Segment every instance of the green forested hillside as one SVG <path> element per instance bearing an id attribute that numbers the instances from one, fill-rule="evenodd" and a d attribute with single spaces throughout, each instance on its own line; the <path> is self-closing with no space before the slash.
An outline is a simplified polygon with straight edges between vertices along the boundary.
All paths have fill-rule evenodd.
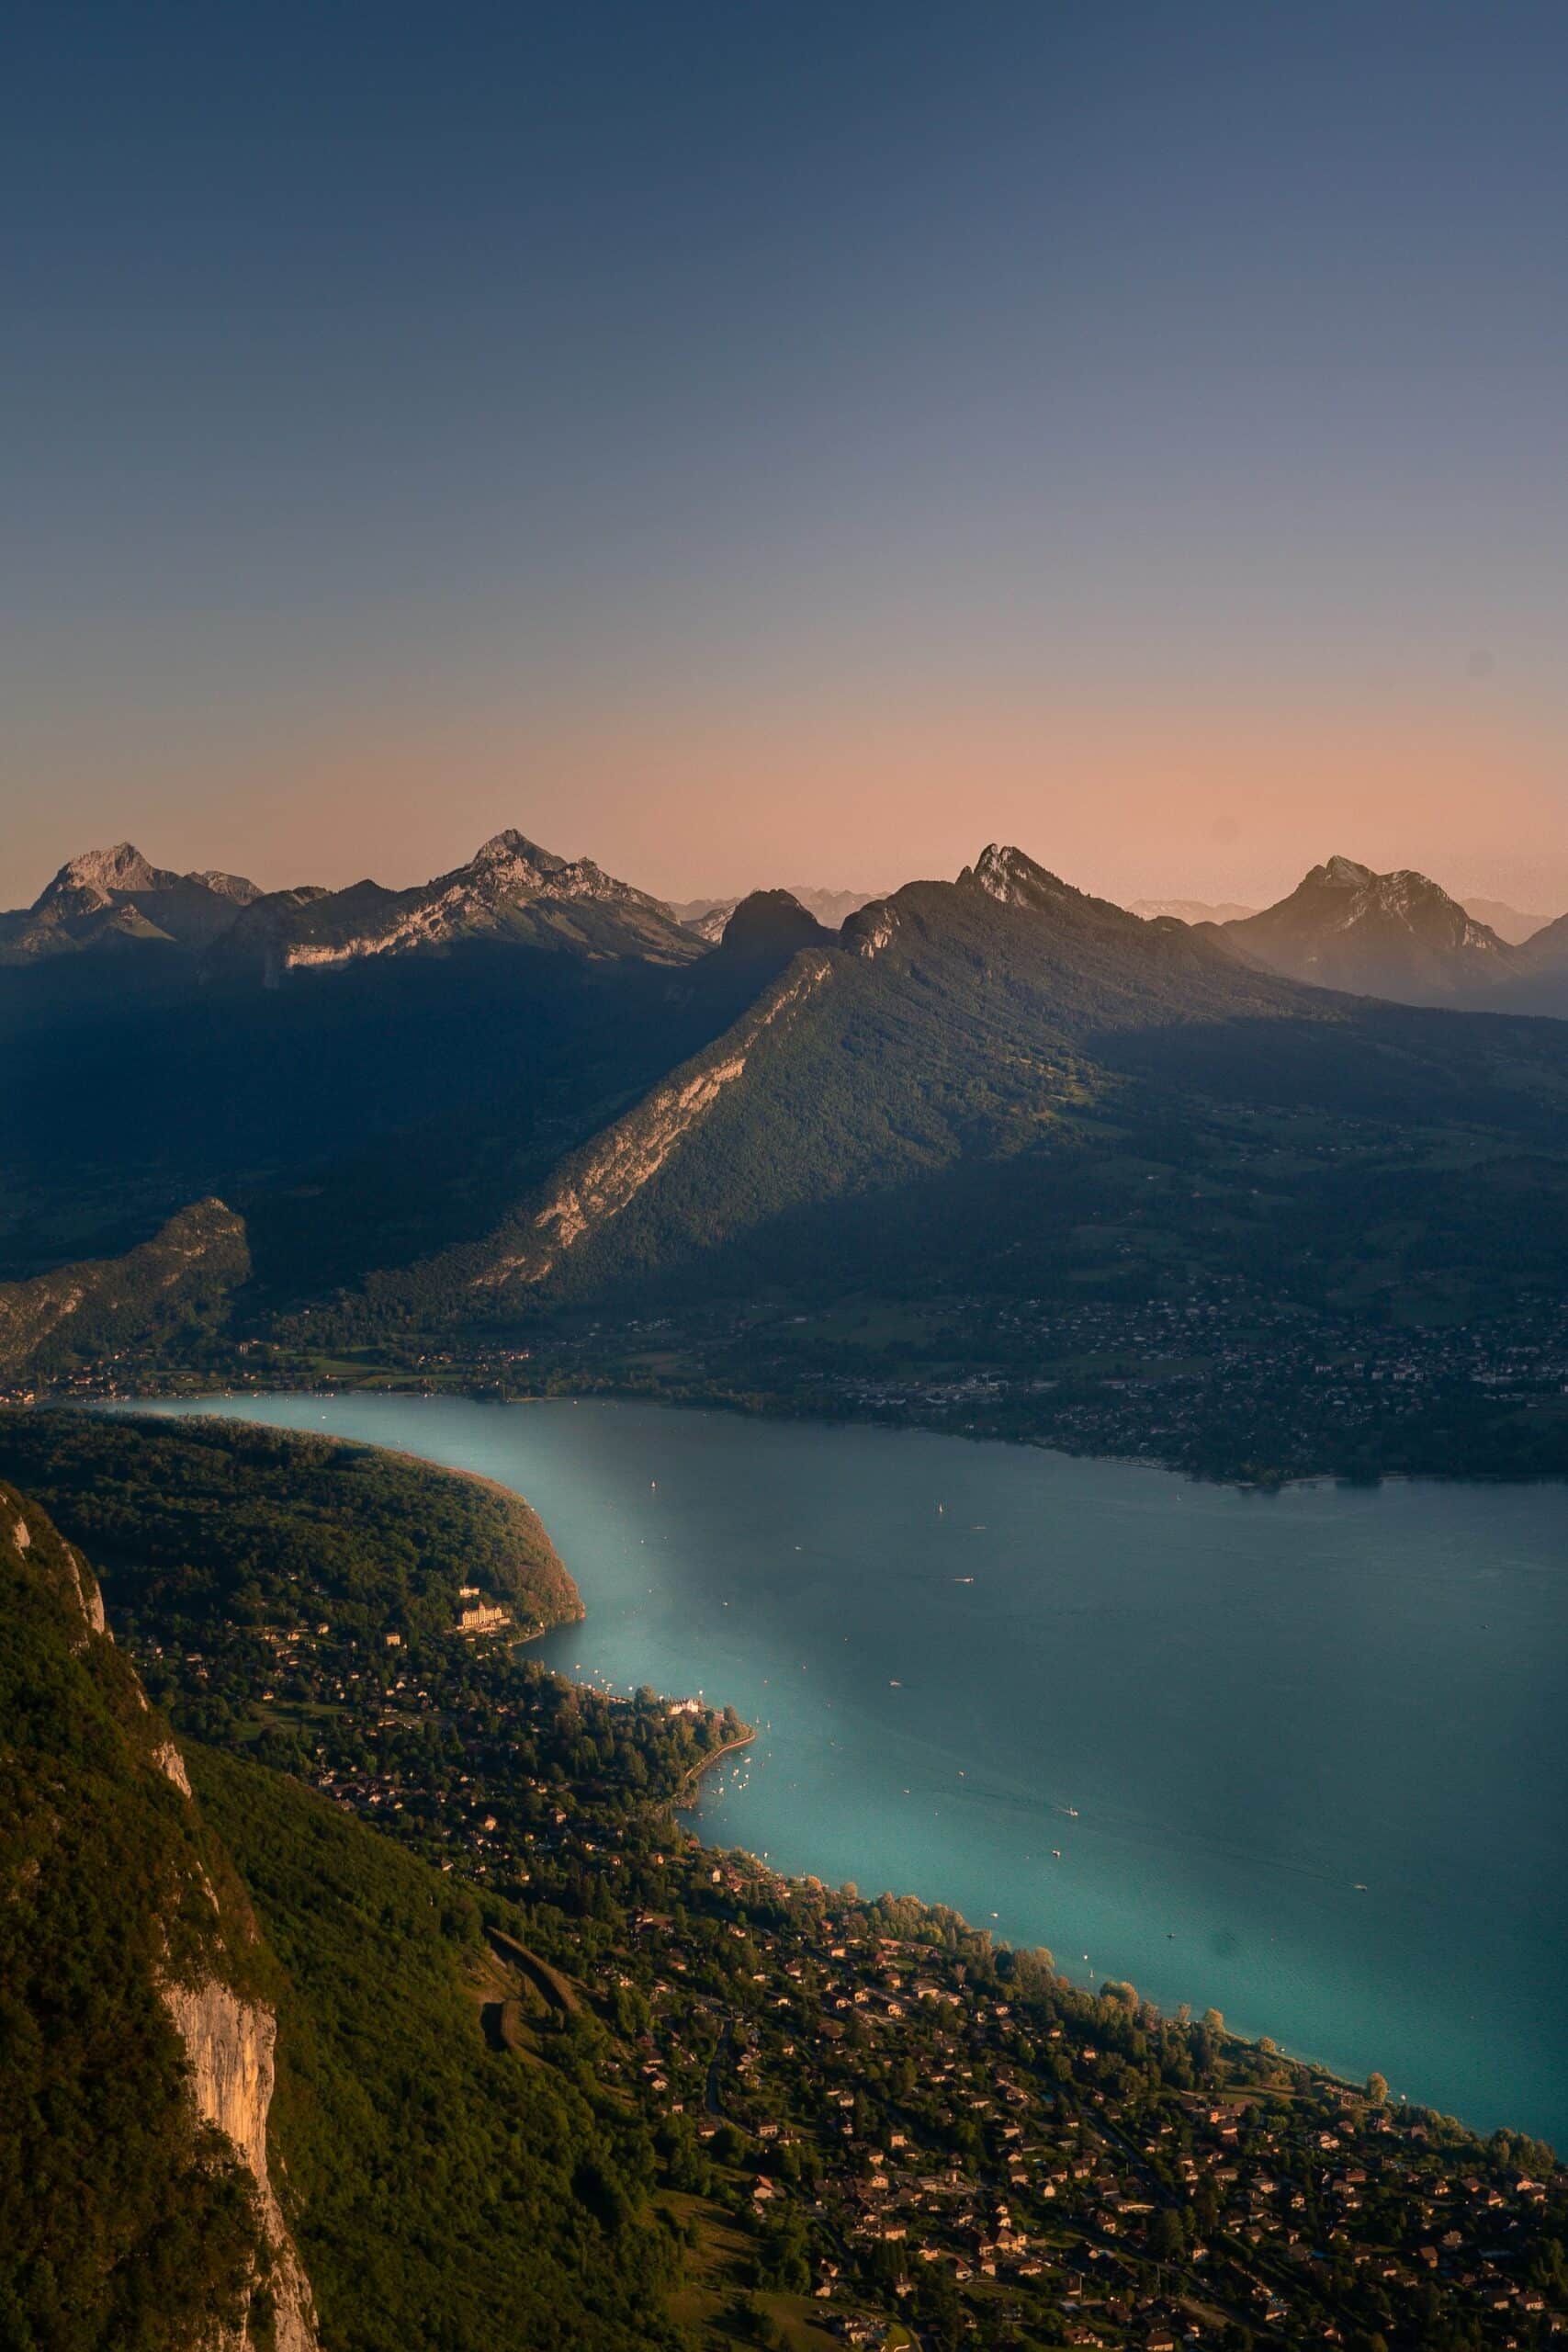
<path id="1" fill-rule="evenodd" d="M 244 1902 L 200 1821 L 157 1762 L 168 1726 L 145 1709 L 130 1660 L 89 1624 L 92 1581 L 30 1498 L 0 1483 L 0 2343 L 10 2352 L 183 2352 L 243 2314 L 264 2245 L 246 2176 L 229 2147 L 201 2127 L 184 2086 L 182 2044 L 156 1987 L 161 1976 L 254 1982 Z"/>
<path id="2" fill-rule="evenodd" d="M 672 2245 L 645 2208 L 653 2171 L 652 2147 L 636 2115 L 605 2097 L 595 2081 L 593 2029 L 558 2035 L 558 2063 L 540 2064 L 488 2044 L 481 2018 L 484 1917 L 473 1894 L 283 1776 L 209 1749 L 191 1749 L 193 1787 L 246 1886 L 277 1969 L 278 2070 L 272 2140 L 286 2170 L 290 2216 L 331 2352 L 626 2352 L 680 2340 L 663 2309 L 677 2269 Z"/>
<path id="3" fill-rule="evenodd" d="M 243 1222 L 220 1201 L 198 1202 L 169 1220 L 153 1238 L 118 1257 L 69 1264 L 28 1279 L 0 1284 L 0 1376 L 24 1372 L 59 1373 L 130 1347 L 168 1348 L 211 1329 L 225 1319 L 236 1290 L 248 1279 L 251 1268 Z"/>
<path id="4" fill-rule="evenodd" d="M 665 2311 L 676 2267 L 671 2241 L 648 2214 L 652 2145 L 635 2112 L 599 2087 L 596 2029 L 562 2019 L 547 2064 L 491 2044 L 480 1997 L 494 1968 L 482 1927 L 513 1919 L 275 1771 L 186 1746 L 194 1801 L 171 1778 L 168 1724 L 147 1708 L 129 1658 L 84 1613 L 93 1580 L 29 1497 L 0 1490 L 0 2343 L 7 2352 L 191 2352 L 250 2312 L 246 2345 L 268 2352 L 267 2248 L 247 2175 L 224 2137 L 200 2123 L 186 2086 L 185 2050 L 158 1986 L 220 1981 L 276 2018 L 276 2086 L 265 2133 L 274 2184 L 310 2282 L 325 2352 L 621 2352 L 679 2340 Z"/>
<path id="5" fill-rule="evenodd" d="M 581 1615 L 578 1592 L 536 1516 L 522 1499 L 485 1481 L 435 1469 L 374 1448 L 216 1420 L 159 1419 L 0 1408 L 0 1471 L 39 1498 L 109 1574 L 114 1605 L 156 1622 L 163 1640 L 174 1642 L 209 1634 L 215 1621 L 238 1628 L 295 1626 L 303 1612 L 327 1611 L 339 1639 L 445 1634 L 456 1623 L 464 1585 L 509 1608 L 523 1632 Z"/>

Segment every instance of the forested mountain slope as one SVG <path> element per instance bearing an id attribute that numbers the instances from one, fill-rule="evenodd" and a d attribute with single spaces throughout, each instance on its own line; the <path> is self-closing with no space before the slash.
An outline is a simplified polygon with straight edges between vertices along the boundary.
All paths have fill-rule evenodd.
<path id="1" fill-rule="evenodd" d="M 20 2352 L 626 2352 L 680 2340 L 664 2310 L 675 2272 L 669 2238 L 638 2214 L 653 2162 L 642 2125 L 598 2087 L 588 2044 L 545 2064 L 487 2041 L 477 1988 L 498 1973 L 484 1931 L 517 1922 L 277 1772 L 174 1738 L 104 1626 L 93 1575 L 33 1500 L 0 1483 L 0 2341 Z M 234 1489 L 202 1521 L 221 1552 L 227 1513 L 265 1504 L 263 1464 L 246 1453 Z M 310 1600 L 353 1532 L 321 1516 L 311 1534 Z M 138 1517 L 153 1509 L 175 1452 L 151 1444 L 133 1480 Z M 456 1576 L 464 1552 L 439 1520 L 415 1535 Z M 392 1585 L 366 1598 L 398 1614 Z M 352 1510 L 353 1469 L 334 1489 Z"/>
<path id="2" fill-rule="evenodd" d="M 805 949 L 731 1028 L 572 1155 L 484 1238 L 371 1283 L 344 1314 L 365 1329 L 518 1313 L 528 1303 L 613 1296 L 646 1284 L 901 1286 L 953 1276 L 1017 1287 L 1084 1227 L 1085 1194 L 1135 1191 L 1168 1225 L 1176 1254 L 1228 1248 L 1235 1218 L 1209 1188 L 1269 1127 L 1274 1193 L 1291 1206 L 1298 1251 L 1348 1240 L 1334 1180 L 1346 1152 L 1364 1160 L 1371 1141 L 1413 1173 L 1436 1151 L 1442 1185 L 1472 1192 L 1488 1162 L 1561 1152 L 1568 1095 L 1568 1034 L 1556 1024 L 1438 1014 L 1310 989 L 1242 962 L 1220 940 L 1169 921 L 1147 923 L 1072 889 L 1015 852 L 992 848 L 954 884 L 914 884 L 852 917 L 835 947 Z"/>
<path id="3" fill-rule="evenodd" d="M 149 1710 L 131 1666 L 107 1636 L 93 1574 L 30 1499 L 0 1484 L 0 1984 L 5 1994 L 0 2049 L 0 2341 L 33 2352 L 128 2346 L 186 2352 L 214 2345 L 314 2352 L 314 2305 L 270 2179 L 268 2121 L 276 2032 L 272 1972 L 243 1892 L 190 1796 L 185 1763 L 163 1719 Z"/>

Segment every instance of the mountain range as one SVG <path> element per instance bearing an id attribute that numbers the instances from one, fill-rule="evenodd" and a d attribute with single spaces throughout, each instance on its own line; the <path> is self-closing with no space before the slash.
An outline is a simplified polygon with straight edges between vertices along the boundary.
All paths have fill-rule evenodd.
<path id="1" fill-rule="evenodd" d="M 558 1163 L 491 1231 L 367 1285 L 365 1329 L 471 1321 L 520 1311 L 531 1301 L 777 1285 L 907 1290 L 915 1283 L 1035 1287 L 1108 1275 L 1122 1237 L 1085 1238 L 1087 1196 L 1123 1199 L 1132 1161 L 1210 1164 L 1217 1124 L 1267 1127 L 1312 1154 L 1369 1120 L 1386 1131 L 1461 1120 L 1492 1131 L 1503 1154 L 1558 1148 L 1568 1095 L 1568 1030 L 1553 1023 L 1492 1025 L 1303 987 L 1238 955 L 1226 933 L 1139 918 L 1070 888 L 1016 850 L 993 844 L 953 883 L 915 883 L 859 910 L 829 944 L 802 947 L 731 1026 Z M 1166 1216 L 1205 1255 L 1234 1216 L 1202 1217 L 1164 1193 Z M 1157 1154 L 1130 1139 L 1155 1120 L 1164 1139 Z M 1305 1198 L 1304 1170 L 1285 1189 Z"/>
<path id="2" fill-rule="evenodd" d="M 679 921 L 660 901 L 604 873 L 591 859 L 561 859 L 509 829 L 486 841 L 467 864 L 412 889 L 392 890 L 367 879 L 335 891 L 310 885 L 267 893 L 243 878 L 211 872 L 183 875 L 154 867 L 129 842 L 75 858 L 62 868 L 30 909 L 0 916 L 0 958 L 11 963 L 77 951 L 154 944 L 194 952 L 209 971 L 256 974 L 274 985 L 285 974 L 485 938 L 599 956 L 632 955 L 680 964 L 699 952 Z"/>
<path id="3" fill-rule="evenodd" d="M 1345 1289 L 1376 1253 L 1333 1171 L 1373 1154 L 1420 1203 L 1372 1279 L 1381 1290 L 1437 1283 L 1422 1238 L 1443 1224 L 1450 1283 L 1479 1297 L 1551 1274 L 1561 1217 L 1556 1176 L 1528 1179 L 1540 1197 L 1529 1249 L 1507 1205 L 1526 1167 L 1556 1170 L 1568 1090 L 1568 1024 L 1492 1015 L 1568 1008 L 1568 920 L 1514 948 L 1423 877 L 1331 858 L 1275 908 L 1220 924 L 1141 917 L 1076 889 L 1016 849 L 992 843 L 953 882 L 917 882 L 859 907 L 835 930 L 785 891 L 753 893 L 707 944 L 649 895 L 507 831 L 421 889 L 262 893 L 227 877 L 167 875 L 127 848 L 73 862 L 11 931 L 11 965 L 0 974 L 0 1031 L 17 1116 L 0 1149 L 0 1346 L 14 1379 L 142 1342 L 189 1349 L 225 1330 L 333 1329 L 355 1342 L 479 1329 L 646 1297 L 1025 1287 L 1099 1297 L 1247 1255 L 1278 1287 Z"/>

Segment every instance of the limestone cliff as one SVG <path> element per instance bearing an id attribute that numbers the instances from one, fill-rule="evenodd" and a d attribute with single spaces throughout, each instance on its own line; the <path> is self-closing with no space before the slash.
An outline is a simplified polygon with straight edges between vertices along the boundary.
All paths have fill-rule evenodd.
<path id="1" fill-rule="evenodd" d="M 313 2297 L 275 2190 L 267 2147 L 277 2023 L 255 1991 L 262 1947 L 238 1878 L 200 1817 L 180 1747 L 107 1631 L 98 1586 L 85 1560 L 29 1499 L 0 1482 L 0 1974 L 14 2013 L 28 2021 L 0 2079 L 0 2128 L 19 2152 L 15 2178 L 49 2184 L 17 2213 L 0 2210 L 0 2309 L 26 2313 L 40 2260 L 99 2329 L 93 2341 L 145 2343 L 162 2352 L 318 2352 Z M 68 2194 L 74 2233 L 62 2255 L 57 2216 Z M 199 2248 L 169 2269 L 171 2242 Z"/>
<path id="2" fill-rule="evenodd" d="M 254 2179 L 272 2261 L 268 2280 L 273 2301 L 272 2324 L 276 2352 L 317 2352 L 316 2323 L 310 2290 L 271 2184 L 268 2162 L 267 2125 L 275 2078 L 276 2018 L 268 2007 L 243 1999 L 216 1978 L 197 1988 L 170 1984 L 162 1988 L 164 2000 L 185 2044 L 197 2112 L 231 2141 Z M 253 2342 L 250 2321 L 230 2338 L 237 2349 Z"/>

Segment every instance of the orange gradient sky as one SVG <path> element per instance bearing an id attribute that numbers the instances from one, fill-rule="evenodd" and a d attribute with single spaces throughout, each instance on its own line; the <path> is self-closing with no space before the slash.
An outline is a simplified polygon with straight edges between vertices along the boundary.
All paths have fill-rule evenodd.
<path id="1" fill-rule="evenodd" d="M 767 881 L 865 887 L 953 870 L 997 837 L 1107 895 L 1269 900 L 1337 851 L 1551 915 L 1568 908 L 1568 11 L 1520 0 L 1100 3 L 583 1 L 575 6 L 115 7 L 25 10 L 0 36 L 0 145 L 23 234 L 0 243 L 0 903 L 24 904 L 73 851 L 128 837 L 161 864 L 243 870 L 264 884 L 424 879 L 507 824 L 665 895 L 728 894 Z"/>
<path id="2" fill-rule="evenodd" d="M 199 758 L 183 774 L 140 752 L 123 806 L 139 844 L 159 863 L 242 870 L 269 888 L 298 880 L 412 882 L 462 862 L 489 832 L 512 824 L 563 854 L 588 854 L 622 876 L 668 897 L 718 895 L 777 880 L 872 888 L 919 876 L 951 876 L 990 838 L 1014 842 L 1079 886 L 1119 899 L 1170 896 L 1268 903 L 1324 856 L 1343 852 L 1381 868 L 1414 864 L 1458 891 L 1503 897 L 1530 912 L 1560 912 L 1561 874 L 1528 845 L 1551 839 L 1562 787 L 1552 738 L 1504 722 L 1483 692 L 1462 692 L 1421 721 L 1382 707 L 1200 710 L 1163 697 L 1158 711 L 985 704 L 913 694 L 898 708 L 733 709 L 713 695 L 699 712 L 639 702 L 635 716 L 532 725 L 506 707 L 454 714 L 446 726 L 346 718 L 295 741 L 228 753 L 220 786 Z M 17 884 L 29 897 L 67 852 L 103 833 L 103 802 L 90 790 L 73 809 L 68 789 L 33 814 L 37 849 Z"/>

